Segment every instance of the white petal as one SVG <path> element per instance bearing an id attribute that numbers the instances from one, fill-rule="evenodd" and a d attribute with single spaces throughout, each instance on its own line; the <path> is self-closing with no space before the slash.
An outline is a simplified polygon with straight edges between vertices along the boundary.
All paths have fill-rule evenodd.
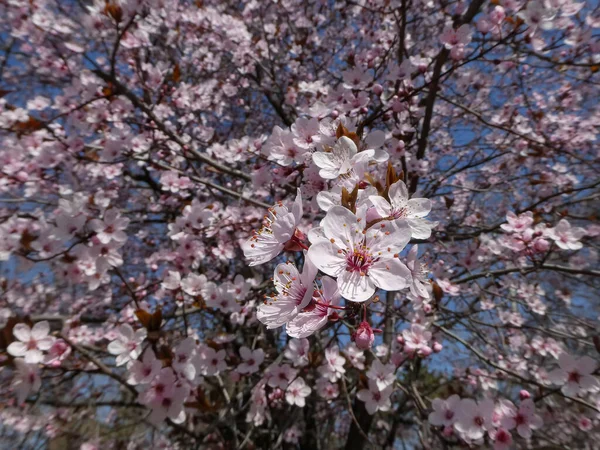
<path id="1" fill-rule="evenodd" d="M 110 353 L 114 355 L 118 355 L 127 351 L 127 349 L 124 344 L 120 341 L 119 340 L 115 340 L 115 341 L 110 342 L 107 348 L 109 352 Z"/>
<path id="2" fill-rule="evenodd" d="M 346 259 L 344 253 L 338 253 L 338 249 L 334 245 L 329 242 L 320 242 L 311 246 L 307 254 L 307 258 L 310 258 L 314 265 L 320 270 L 326 274 L 331 276 L 336 277 L 345 271 L 346 263 Z"/>
<path id="3" fill-rule="evenodd" d="M 372 279 L 368 276 L 362 275 L 358 272 L 350 272 L 344 270 L 342 274 L 338 278 L 338 285 L 341 295 L 348 300 L 356 302 L 363 302 L 368 300 L 375 292 L 375 286 Z"/>
<path id="4" fill-rule="evenodd" d="M 15 341 L 8 346 L 7 350 L 9 354 L 16 357 L 20 357 L 25 355 L 27 351 L 27 344 L 24 343 L 19 341 Z"/>
<path id="5" fill-rule="evenodd" d="M 33 326 L 33 327 L 31 331 L 31 335 L 34 339 L 39 340 L 45 338 L 49 333 L 50 329 L 48 321 L 42 321 L 37 323 Z"/>
<path id="6" fill-rule="evenodd" d="M 31 332 L 30 327 L 25 324 L 21 323 L 14 325 L 13 331 L 13 335 L 18 339 L 23 342 L 28 342 L 31 338 Z"/>

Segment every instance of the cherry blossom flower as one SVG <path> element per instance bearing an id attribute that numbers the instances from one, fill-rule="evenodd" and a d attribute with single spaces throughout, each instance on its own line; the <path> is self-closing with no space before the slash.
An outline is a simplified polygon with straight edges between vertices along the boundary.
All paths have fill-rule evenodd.
<path id="1" fill-rule="evenodd" d="M 546 7 L 546 3 L 538 0 L 534 0 L 527 3 L 526 9 L 518 13 L 518 16 L 523 19 L 528 26 L 533 30 L 540 28 L 543 30 L 548 30 L 554 28 L 553 20 L 556 14 L 556 11 L 550 8 Z"/>
<path id="2" fill-rule="evenodd" d="M 548 230 L 547 232 L 548 236 L 555 242 L 558 247 L 564 250 L 576 250 L 581 249 L 584 245 L 579 241 L 586 233 L 585 229 L 578 227 L 572 227 L 566 219 L 562 219 L 555 227 Z"/>
<path id="3" fill-rule="evenodd" d="M 313 263 L 306 257 L 302 274 L 299 273 L 295 266 L 291 263 L 280 264 L 275 269 L 273 279 L 277 294 L 266 298 L 263 304 L 259 305 L 257 312 L 257 318 L 270 329 L 278 328 L 296 317 L 310 302 L 314 291 L 314 280 L 317 270 Z"/>
<path id="4" fill-rule="evenodd" d="M 339 389 L 337 384 L 331 382 L 325 378 L 318 378 L 315 386 L 318 395 L 327 400 L 331 400 L 338 397 L 339 393 Z"/>
<path id="5" fill-rule="evenodd" d="M 289 428 L 284 432 L 283 437 L 284 442 L 294 445 L 298 445 L 299 441 L 302 436 L 302 433 L 299 428 L 295 425 L 293 425 L 293 426 Z"/>
<path id="6" fill-rule="evenodd" d="M 195 380 L 196 374 L 196 368 L 193 363 L 196 347 L 195 339 L 190 336 L 179 343 L 179 345 L 174 349 L 173 354 L 172 366 L 174 371 L 179 375 L 191 381 Z"/>
<path id="7" fill-rule="evenodd" d="M 262 147 L 262 151 L 268 154 L 270 160 L 274 161 L 283 166 L 288 166 L 295 162 L 301 162 L 300 156 L 304 154 L 307 150 L 303 148 L 299 148 L 295 143 L 293 134 L 289 131 L 283 130 L 280 126 L 275 126 L 271 135 Z"/>
<path id="8" fill-rule="evenodd" d="M 517 410 L 514 406 L 509 408 L 507 413 L 503 417 L 501 421 L 502 426 L 507 430 L 511 430 L 516 428 L 518 433 L 522 438 L 529 439 L 532 434 L 532 430 L 539 429 L 543 424 L 542 418 L 539 415 L 535 414 L 535 405 L 532 399 L 527 399 L 522 402 Z"/>
<path id="9" fill-rule="evenodd" d="M 291 126 L 291 130 L 293 137 L 293 142 L 298 147 L 307 150 L 313 147 L 321 141 L 319 123 L 316 118 L 307 119 L 305 118 L 300 118 Z"/>
<path id="10" fill-rule="evenodd" d="M 391 407 L 391 402 L 390 397 L 393 392 L 393 387 L 391 384 L 382 390 L 378 390 L 377 384 L 374 380 L 370 379 L 368 383 L 368 389 L 363 389 L 357 392 L 357 398 L 365 403 L 365 407 L 368 413 L 372 415 L 379 411 L 389 411 Z"/>
<path id="11" fill-rule="evenodd" d="M 264 359 L 264 351 L 261 349 L 252 350 L 247 347 L 242 346 L 239 351 L 243 362 L 239 364 L 236 370 L 242 374 L 251 374 L 257 372 Z"/>
<path id="12" fill-rule="evenodd" d="M 341 299 L 339 292 L 337 283 L 334 279 L 325 276 L 321 280 L 322 288 L 314 291 L 312 300 L 297 316 L 287 323 L 286 328 L 287 335 L 297 338 L 304 338 L 311 335 L 326 325 L 329 317 L 335 310 L 329 306 L 338 306 Z"/>
<path id="13" fill-rule="evenodd" d="M 297 371 L 287 364 L 279 365 L 272 366 L 268 369 L 267 374 L 268 379 L 267 384 L 271 387 L 280 389 L 285 390 L 290 383 L 297 375 Z"/>
<path id="14" fill-rule="evenodd" d="M 25 360 L 17 357 L 14 361 L 15 367 L 15 375 L 12 384 L 12 386 L 17 395 L 17 401 L 19 404 L 23 403 L 30 394 L 38 392 L 41 386 L 41 379 L 37 365 L 38 364 L 29 364 L 24 361 Z"/>
<path id="15" fill-rule="evenodd" d="M 381 391 L 394 383 L 395 379 L 396 366 L 392 363 L 384 364 L 378 360 L 374 360 L 370 368 L 366 374 L 369 379 L 374 381 L 378 389 Z"/>
<path id="16" fill-rule="evenodd" d="M 309 361 L 308 362 L 309 343 L 308 339 L 304 338 L 298 339 L 291 339 L 288 344 L 284 352 L 284 356 L 293 363 L 295 367 L 308 365 Z"/>
<path id="17" fill-rule="evenodd" d="M 325 179 L 335 179 L 341 176 L 344 176 L 351 172 L 355 166 L 363 164 L 369 161 L 375 154 L 375 150 L 365 150 L 359 153 L 355 142 L 343 135 L 329 151 L 316 152 L 311 155 L 316 166 L 320 168 L 319 175 Z"/>
<path id="18" fill-rule="evenodd" d="M 438 224 L 423 219 L 428 215 L 431 210 L 431 200 L 423 198 L 409 198 L 408 190 L 405 184 L 401 179 L 389 186 L 389 201 L 383 197 L 374 195 L 368 198 L 381 218 L 401 219 L 406 221 L 410 227 L 412 237 L 416 239 L 427 239 L 430 237 L 432 228 Z"/>
<path id="19" fill-rule="evenodd" d="M 189 388 L 183 385 L 177 383 L 176 377 L 170 366 L 162 369 L 147 388 L 139 394 L 139 402 L 151 408 L 151 413 L 149 419 L 153 424 L 157 424 L 163 421 L 168 417 L 176 423 L 181 423 L 185 418 L 185 413 L 183 410 L 183 405 L 185 400 L 189 394 Z"/>
<path id="20" fill-rule="evenodd" d="M 69 356 L 71 352 L 71 346 L 61 339 L 56 339 L 52 345 L 44 359 L 43 364 L 50 366 L 60 366 L 61 362 Z"/>
<path id="21" fill-rule="evenodd" d="M 420 324 L 412 323 L 410 329 L 403 330 L 402 335 L 404 339 L 404 351 L 409 354 L 417 354 L 424 357 L 428 356 L 433 352 L 429 345 L 432 335 L 432 333 L 426 330 L 424 326 Z"/>
<path id="22" fill-rule="evenodd" d="M 398 258 L 398 254 L 410 240 L 410 232 L 408 227 L 403 221 L 383 222 L 365 230 L 365 221 L 342 206 L 335 206 L 328 211 L 322 223 L 324 236 L 329 242 L 321 240 L 310 247 L 308 256 L 318 268 L 326 274 L 337 278 L 338 287 L 342 296 L 351 301 L 362 302 L 368 300 L 374 293 L 377 287 L 390 291 L 402 290 L 410 280 L 410 271 Z"/>
<path id="23" fill-rule="evenodd" d="M 476 440 L 480 439 L 484 436 L 485 432 L 493 428 L 493 417 L 495 406 L 493 401 L 489 399 L 485 399 L 479 402 L 469 399 L 463 399 L 460 404 L 460 411 L 458 419 L 454 425 L 457 430 L 468 439 L 472 440 Z"/>
<path id="24" fill-rule="evenodd" d="M 107 244 L 113 240 L 117 242 L 122 243 L 127 240 L 127 236 L 124 231 L 127 227 L 129 223 L 129 219 L 121 217 L 117 209 L 110 209 L 106 211 L 103 220 L 95 219 L 90 222 L 90 227 L 96 234 L 97 239 L 103 244 Z"/>
<path id="25" fill-rule="evenodd" d="M 203 291 L 207 283 L 207 279 L 205 275 L 201 275 L 190 273 L 182 280 L 180 284 L 183 291 L 187 294 L 191 296 L 195 296 L 200 295 Z"/>
<path id="26" fill-rule="evenodd" d="M 285 394 L 285 396 L 287 403 L 293 406 L 294 405 L 301 407 L 305 407 L 305 398 L 310 394 L 312 390 L 305 382 L 303 378 L 299 377 L 292 382 L 287 387 Z"/>
<path id="27" fill-rule="evenodd" d="M 494 444 L 494 450 L 511 450 L 513 442 L 512 434 L 506 429 L 502 427 L 496 429 L 492 429 L 488 432 Z"/>
<path id="28" fill-rule="evenodd" d="M 181 284 L 181 274 L 177 271 L 168 271 L 167 276 L 163 280 L 161 285 L 164 289 L 173 290 L 179 289 Z"/>
<path id="29" fill-rule="evenodd" d="M 194 359 L 194 363 L 198 371 L 199 372 L 206 376 L 214 376 L 227 369 L 227 364 L 225 360 L 226 355 L 226 351 L 222 349 L 218 351 L 208 346 L 203 347 L 197 351 L 197 355 Z"/>
<path id="30" fill-rule="evenodd" d="M 249 265 L 253 266 L 265 263 L 273 259 L 283 251 L 287 243 L 295 238 L 298 224 L 302 218 L 303 211 L 301 194 L 299 188 L 291 211 L 280 202 L 269 209 L 268 215 L 264 217 L 263 226 L 249 239 L 242 246 L 245 256 L 249 261 Z"/>
<path id="31" fill-rule="evenodd" d="M 147 335 L 146 329 L 142 328 L 136 331 L 128 324 L 121 324 L 117 330 L 118 334 L 116 339 L 109 343 L 107 350 L 113 355 L 117 355 L 116 360 L 117 367 L 123 365 L 132 360 L 137 359 L 142 352 L 142 347 L 141 345 Z"/>
<path id="32" fill-rule="evenodd" d="M 351 343 L 351 344 L 347 346 L 344 350 L 344 354 L 351 365 L 360 370 L 364 370 L 365 367 L 364 364 L 366 358 L 363 351 L 358 348 L 355 343 Z"/>
<path id="33" fill-rule="evenodd" d="M 465 48 L 471 41 L 472 32 L 469 25 L 463 23 L 456 31 L 452 28 L 448 27 L 444 30 L 440 38 L 446 49 L 451 50 L 450 54 L 453 59 L 458 60 L 464 57 Z"/>
<path id="34" fill-rule="evenodd" d="M 435 426 L 452 426 L 458 418 L 461 404 L 461 398 L 457 395 L 453 395 L 444 400 L 437 398 L 432 401 L 432 406 L 433 410 L 428 417 L 429 423 Z"/>
<path id="35" fill-rule="evenodd" d="M 321 375 L 326 378 L 333 382 L 341 378 L 346 371 L 344 367 L 345 361 L 342 355 L 340 355 L 338 345 L 333 346 L 329 347 L 325 350 L 325 359 L 324 363 L 320 366 L 318 370 Z"/>
<path id="36" fill-rule="evenodd" d="M 132 361 L 128 366 L 128 375 L 127 382 L 132 385 L 145 384 L 149 384 L 159 373 L 162 367 L 162 362 L 157 359 L 152 348 L 147 348 L 144 352 L 141 361 L 139 360 Z"/>
<path id="37" fill-rule="evenodd" d="M 590 391 L 595 392 L 600 389 L 600 383 L 596 377 L 591 374 L 596 370 L 597 364 L 593 359 L 588 356 L 584 356 L 578 359 L 567 353 L 562 353 L 558 359 L 559 367 L 548 374 L 551 382 L 558 385 L 562 385 L 561 390 L 563 394 L 570 396 L 575 396 L 583 394 Z"/>
<path id="38" fill-rule="evenodd" d="M 499 225 L 503 230 L 510 233 L 522 233 L 533 225 L 534 221 L 533 217 L 533 213 L 530 211 L 524 213 L 517 216 L 516 214 L 511 211 L 509 211 L 506 216 L 507 219 L 507 223 Z"/>
<path id="39" fill-rule="evenodd" d="M 31 328 L 27 325 L 22 323 L 16 324 L 13 329 L 13 334 L 18 340 L 10 344 L 7 349 L 9 354 L 16 357 L 24 357 L 24 362 L 28 364 L 34 364 L 42 362 L 44 357 L 42 352 L 50 349 L 55 341 L 55 337 L 49 336 L 50 329 L 48 321 L 42 321 L 37 323 Z"/>

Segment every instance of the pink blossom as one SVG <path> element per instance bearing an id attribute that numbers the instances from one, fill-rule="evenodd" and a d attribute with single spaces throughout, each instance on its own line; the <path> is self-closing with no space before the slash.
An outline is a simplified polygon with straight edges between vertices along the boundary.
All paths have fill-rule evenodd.
<path id="1" fill-rule="evenodd" d="M 14 361 L 16 370 L 14 379 L 12 385 L 17 395 L 17 400 L 19 404 L 23 403 L 30 393 L 35 393 L 41 388 L 41 378 L 36 364 L 29 364 L 23 359 L 17 357 Z"/>
<path id="2" fill-rule="evenodd" d="M 263 226 L 249 239 L 242 245 L 245 257 L 249 260 L 249 265 L 253 266 L 265 263 L 279 255 L 289 241 L 293 239 L 296 233 L 296 229 L 302 217 L 303 211 L 301 194 L 299 188 L 291 212 L 281 202 L 269 209 L 268 215 L 264 217 Z"/>
<path id="3" fill-rule="evenodd" d="M 357 398 L 365 403 L 365 407 L 368 413 L 372 415 L 379 411 L 389 411 L 391 407 L 391 402 L 390 397 L 393 392 L 393 387 L 391 384 L 382 390 L 378 390 L 377 383 L 373 380 L 369 380 L 368 385 L 368 389 L 363 389 L 357 392 Z"/>
<path id="4" fill-rule="evenodd" d="M 318 268 L 326 274 L 337 278 L 338 287 L 342 296 L 351 301 L 364 302 L 374 294 L 376 287 L 393 291 L 403 289 L 410 279 L 410 271 L 398 258 L 398 254 L 410 239 L 409 227 L 401 220 L 382 223 L 365 230 L 365 222 L 344 207 L 336 206 L 328 211 L 323 221 L 323 232 L 326 239 L 310 246 L 308 256 Z"/>
<path id="5" fill-rule="evenodd" d="M 387 387 L 393 385 L 396 378 L 395 374 L 396 370 L 396 366 L 392 363 L 384 364 L 379 360 L 374 360 L 370 368 L 366 374 L 369 380 L 373 380 L 380 391 L 382 391 Z"/>
<path id="6" fill-rule="evenodd" d="M 532 434 L 532 430 L 539 429 L 543 424 L 541 417 L 535 413 L 535 405 L 531 399 L 527 399 L 522 401 L 518 409 L 513 407 L 508 410 L 508 413 L 504 415 L 501 421 L 503 427 L 507 430 L 517 429 L 518 434 L 525 439 L 529 439 Z"/>
<path id="7" fill-rule="evenodd" d="M 444 400 L 437 398 L 432 401 L 432 406 L 433 410 L 428 417 L 429 423 L 435 426 L 452 426 L 458 418 L 461 404 L 461 398 L 457 395 L 453 395 Z"/>
<path id="8" fill-rule="evenodd" d="M 273 279 L 277 294 L 266 298 L 263 304 L 259 305 L 257 312 L 257 318 L 270 329 L 277 328 L 294 319 L 310 302 L 314 291 L 314 286 L 313 282 L 317 272 L 317 269 L 307 257 L 303 271 L 301 275 L 292 263 L 280 264 L 275 268 Z"/>
<path id="9" fill-rule="evenodd" d="M 268 379 L 267 383 L 270 387 L 277 388 L 284 390 L 287 388 L 290 383 L 297 375 L 297 371 L 287 364 L 272 366 L 268 369 L 267 374 Z"/>
<path id="10" fill-rule="evenodd" d="M 560 248 L 564 250 L 576 250 L 580 249 L 584 246 L 579 240 L 586 234 L 585 229 L 577 227 L 572 227 L 566 219 L 561 219 L 557 225 L 557 226 L 548 230 L 548 235 L 556 244 Z"/>
<path id="11" fill-rule="evenodd" d="M 490 430 L 489 434 L 494 444 L 494 450 L 509 450 L 512 448 L 513 440 L 511 433 L 506 429 L 502 427 Z"/>
<path id="12" fill-rule="evenodd" d="M 303 378 L 299 377 L 287 386 L 285 396 L 287 403 L 291 405 L 295 405 L 299 407 L 305 407 L 305 398 L 310 394 L 312 390 L 305 382 Z"/>
<path id="13" fill-rule="evenodd" d="M 152 348 L 147 348 L 144 352 L 141 362 L 140 360 L 132 361 L 128 367 L 129 375 L 127 381 L 130 385 L 147 384 L 151 383 L 161 370 L 162 366 L 162 362 L 157 359 Z"/>
<path id="14" fill-rule="evenodd" d="M 431 234 L 431 229 L 437 224 L 431 223 L 424 219 L 431 211 L 431 200 L 423 198 L 409 198 L 408 190 L 405 184 L 401 179 L 389 186 L 389 201 L 380 196 L 370 196 L 369 199 L 376 210 L 380 217 L 405 220 L 408 224 L 413 238 L 418 239 L 428 239 Z"/>
<path id="15" fill-rule="evenodd" d="M 264 360 L 264 351 L 261 349 L 252 350 L 247 347 L 243 346 L 240 349 L 240 355 L 243 361 L 236 369 L 239 373 L 244 374 L 250 374 L 254 373 L 259 370 L 260 366 Z"/>
<path id="16" fill-rule="evenodd" d="M 136 360 L 142 352 L 142 347 L 141 345 L 145 339 L 147 334 L 146 329 L 142 328 L 135 331 L 129 324 L 121 324 L 118 329 L 118 334 L 116 339 L 109 343 L 107 350 L 113 355 L 117 355 L 116 359 L 116 363 L 118 366 L 123 365 L 132 360 Z"/>
<path id="17" fill-rule="evenodd" d="M 477 440 L 483 437 L 485 432 L 493 428 L 493 416 L 495 407 L 493 400 L 487 399 L 477 402 L 471 399 L 462 399 L 460 405 L 459 417 L 454 425 L 457 430 L 467 438 L 471 440 Z"/>
<path id="18" fill-rule="evenodd" d="M 426 330 L 424 326 L 419 324 L 411 324 L 410 329 L 405 330 L 401 333 L 404 339 L 404 351 L 409 354 L 417 354 L 424 357 L 428 356 L 433 352 L 429 344 L 432 336 L 432 333 Z"/>
<path id="19" fill-rule="evenodd" d="M 363 164 L 371 159 L 375 154 L 374 150 L 366 150 L 359 153 L 355 143 L 349 137 L 341 136 L 329 152 L 316 152 L 311 155 L 316 166 L 320 168 L 319 175 L 325 179 L 335 179 L 341 176 L 345 176 L 354 169 L 355 166 Z"/>
<path id="20" fill-rule="evenodd" d="M 304 338 L 298 339 L 290 339 L 286 348 L 284 352 L 284 356 L 293 363 L 295 367 L 308 365 L 309 361 L 308 359 L 309 349 L 309 343 L 308 339 Z"/>
<path id="21" fill-rule="evenodd" d="M 600 383 L 593 374 L 597 366 L 596 362 L 591 358 L 587 356 L 576 358 L 567 353 L 563 353 L 558 357 L 558 362 L 560 367 L 549 373 L 549 379 L 555 384 L 562 385 L 561 390 L 563 394 L 570 396 L 575 396 L 583 394 L 587 392 L 597 392 L 600 388 Z"/>
<path id="22" fill-rule="evenodd" d="M 119 213 L 116 209 L 111 208 L 105 212 L 103 220 L 95 219 L 90 222 L 90 228 L 95 232 L 98 239 L 102 244 L 107 244 L 112 240 L 121 243 L 127 241 L 127 236 L 124 231 L 127 227 L 129 223 L 129 219 L 121 217 Z"/>
<path id="23" fill-rule="evenodd" d="M 341 299 L 336 281 L 329 277 L 324 276 L 321 280 L 322 288 L 314 291 L 312 301 L 293 319 L 286 324 L 286 331 L 289 336 L 300 338 L 304 338 L 311 335 L 326 325 L 329 316 L 336 310 L 328 306 L 338 306 Z"/>
<path id="24" fill-rule="evenodd" d="M 31 328 L 27 325 L 23 323 L 16 324 L 13 329 L 13 334 L 18 340 L 10 344 L 7 349 L 9 354 L 16 357 L 24 357 L 24 362 L 28 364 L 34 364 L 42 362 L 44 357 L 42 352 L 50 349 L 55 341 L 55 337 L 49 336 L 50 329 L 48 321 L 42 321 L 37 323 Z"/>

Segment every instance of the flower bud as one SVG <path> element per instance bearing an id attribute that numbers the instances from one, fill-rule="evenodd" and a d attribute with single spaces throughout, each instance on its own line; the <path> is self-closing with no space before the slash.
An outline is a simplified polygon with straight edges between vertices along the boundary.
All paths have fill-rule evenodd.
<path id="1" fill-rule="evenodd" d="M 372 347 L 375 338 L 374 333 L 371 327 L 367 321 L 363 321 L 353 335 L 353 339 L 357 347 L 362 350 L 366 350 Z"/>
<path id="2" fill-rule="evenodd" d="M 383 89 L 382 85 L 378 84 L 374 84 L 372 88 L 373 93 L 378 96 L 382 94 L 383 90 Z"/>
<path id="3" fill-rule="evenodd" d="M 443 348 L 442 344 L 438 342 L 434 342 L 433 346 L 433 350 L 436 354 L 437 353 L 441 352 Z"/>
<path id="4" fill-rule="evenodd" d="M 532 396 L 531 395 L 527 390 L 521 390 L 519 393 L 519 397 L 521 401 L 528 399 Z"/>

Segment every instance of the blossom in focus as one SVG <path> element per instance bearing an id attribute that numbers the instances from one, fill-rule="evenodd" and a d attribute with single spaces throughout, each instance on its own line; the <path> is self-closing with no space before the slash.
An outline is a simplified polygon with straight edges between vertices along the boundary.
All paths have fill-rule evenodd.
<path id="1" fill-rule="evenodd" d="M 314 164 L 320 168 L 319 175 L 325 179 L 334 179 L 347 174 L 352 171 L 355 165 L 361 164 L 373 158 L 375 150 L 366 150 L 359 153 L 355 143 L 349 138 L 345 136 L 341 136 L 329 152 L 315 152 L 312 156 Z"/>
<path id="2" fill-rule="evenodd" d="M 325 276 L 321 280 L 322 288 L 314 291 L 312 300 L 297 316 L 287 323 L 286 328 L 287 335 L 297 338 L 305 338 L 311 335 L 326 325 L 329 317 L 335 310 L 329 306 L 338 306 L 341 299 L 339 292 L 337 283 L 334 279 Z"/>
<path id="3" fill-rule="evenodd" d="M 297 237 L 297 227 L 303 215 L 302 200 L 300 189 L 298 189 L 296 198 L 292 206 L 291 212 L 281 201 L 269 209 L 268 213 L 264 218 L 262 227 L 257 231 L 242 246 L 245 257 L 248 259 L 250 267 L 268 262 L 280 254 L 288 243 Z"/>
<path id="4" fill-rule="evenodd" d="M 430 237 L 432 228 L 438 224 L 424 219 L 430 212 L 432 207 L 430 200 L 425 198 L 409 198 L 408 188 L 402 180 L 398 180 L 389 187 L 388 197 L 389 201 L 383 197 L 375 195 L 368 197 L 371 203 L 381 218 L 397 219 L 401 219 L 406 221 L 410 227 L 412 237 L 416 239 L 427 239 Z"/>
<path id="5" fill-rule="evenodd" d="M 266 298 L 264 302 L 258 307 L 257 314 L 257 318 L 270 329 L 278 328 L 296 317 L 310 302 L 314 291 L 314 280 L 317 270 L 313 263 L 306 257 L 303 272 L 300 274 L 294 264 L 290 263 L 280 264 L 275 268 L 273 280 L 277 294 Z"/>
<path id="6" fill-rule="evenodd" d="M 410 230 L 407 224 L 401 220 L 381 222 L 366 230 L 366 221 L 342 206 L 335 206 L 328 211 L 322 223 L 323 233 L 326 240 L 320 240 L 311 246 L 307 255 L 319 269 L 328 275 L 337 278 L 338 287 L 342 296 L 351 301 L 362 302 L 367 300 L 374 294 L 377 287 L 390 291 L 396 291 L 406 287 L 411 278 L 409 269 L 398 259 L 398 254 L 410 240 Z"/>

